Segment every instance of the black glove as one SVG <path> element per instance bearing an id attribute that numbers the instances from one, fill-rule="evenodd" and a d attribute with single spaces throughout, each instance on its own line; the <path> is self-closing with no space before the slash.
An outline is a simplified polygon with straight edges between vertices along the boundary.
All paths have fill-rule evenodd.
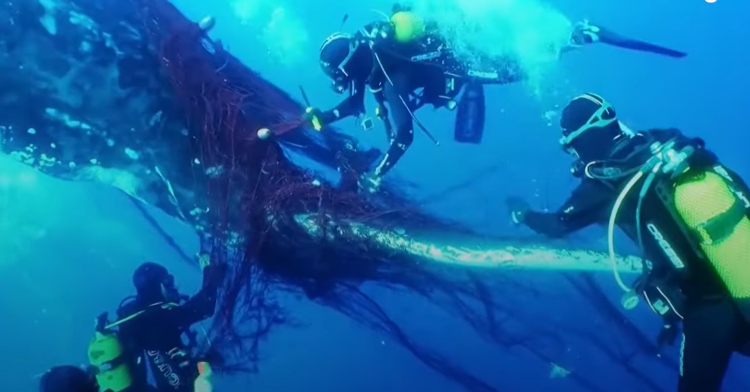
<path id="1" fill-rule="evenodd" d="M 529 204 L 525 201 L 519 197 L 510 197 L 506 199 L 506 204 L 510 212 L 511 217 L 512 221 L 516 224 L 520 224 L 524 223 L 525 216 L 530 208 Z"/>
<path id="2" fill-rule="evenodd" d="M 108 314 L 108 312 L 104 312 L 98 316 L 96 320 L 95 329 L 98 332 L 102 333 L 105 331 L 106 327 L 109 323 Z"/>

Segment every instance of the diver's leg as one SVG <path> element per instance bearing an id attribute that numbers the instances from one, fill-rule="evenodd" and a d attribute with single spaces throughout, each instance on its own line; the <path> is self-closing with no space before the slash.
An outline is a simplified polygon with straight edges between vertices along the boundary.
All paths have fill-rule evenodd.
<path id="1" fill-rule="evenodd" d="M 363 187 L 372 191 L 377 189 L 381 178 L 391 170 L 404 154 L 411 145 L 414 137 L 412 112 L 411 111 L 413 106 L 408 97 L 408 92 L 409 81 L 406 73 L 395 73 L 390 75 L 392 83 L 387 84 L 384 90 L 385 98 L 389 105 L 393 128 L 392 134 L 393 136 L 389 142 L 389 147 L 386 153 L 371 172 L 364 175 L 361 182 Z"/>
<path id="2" fill-rule="evenodd" d="M 719 392 L 733 351 L 739 346 L 742 336 L 743 321 L 731 301 L 727 299 L 709 301 L 696 304 L 690 304 L 686 310 L 685 319 L 683 323 L 683 339 L 680 352 L 680 375 L 678 383 L 678 392 Z"/>
<path id="3" fill-rule="evenodd" d="M 571 40 L 567 49 L 578 47 L 585 44 L 589 44 L 598 42 L 622 48 L 638 51 L 651 53 L 674 58 L 682 58 L 686 56 L 686 53 L 646 42 L 623 36 L 597 25 L 592 24 L 587 21 L 583 21 L 576 24 L 572 33 Z"/>

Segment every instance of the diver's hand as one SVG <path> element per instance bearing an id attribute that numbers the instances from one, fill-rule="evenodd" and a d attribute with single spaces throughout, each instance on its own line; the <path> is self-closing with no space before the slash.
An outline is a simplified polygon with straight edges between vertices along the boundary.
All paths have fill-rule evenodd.
<path id="1" fill-rule="evenodd" d="M 600 39 L 599 34 L 600 28 L 590 23 L 586 20 L 576 23 L 576 25 L 574 26 L 569 45 L 575 47 L 598 42 Z"/>
<path id="2" fill-rule="evenodd" d="M 523 224 L 526 215 L 530 208 L 529 204 L 520 197 L 510 197 L 506 199 L 506 204 L 510 212 L 511 217 L 512 221 L 516 224 Z"/>
<path id="3" fill-rule="evenodd" d="M 381 119 L 387 119 L 389 114 L 388 110 L 386 106 L 381 104 L 377 107 L 375 112 L 377 117 Z"/>
<path id="4" fill-rule="evenodd" d="M 198 262 L 201 269 L 202 270 L 204 269 L 211 264 L 210 255 L 211 254 L 203 253 L 197 253 L 196 256 Z"/>
<path id="5" fill-rule="evenodd" d="M 326 124 L 323 122 L 323 118 L 324 112 L 319 109 L 310 107 L 305 110 L 303 117 L 304 121 L 310 123 L 310 125 L 317 130 L 321 130 Z"/>
<path id="6" fill-rule="evenodd" d="M 97 318 L 95 324 L 95 330 L 98 332 L 104 332 L 109 322 L 108 312 L 102 312 Z"/>

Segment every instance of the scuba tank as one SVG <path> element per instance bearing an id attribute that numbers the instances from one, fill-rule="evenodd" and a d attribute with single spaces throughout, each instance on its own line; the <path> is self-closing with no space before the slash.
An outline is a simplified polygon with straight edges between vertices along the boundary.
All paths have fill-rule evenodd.
<path id="1" fill-rule="evenodd" d="M 750 220 L 747 215 L 748 209 L 747 195 L 743 195 L 727 171 L 720 164 L 709 169 L 695 173 L 689 173 L 677 179 L 672 187 L 671 203 L 676 213 L 688 228 L 703 254 L 703 258 L 712 266 L 746 319 L 750 320 Z M 664 200 L 670 202 L 665 192 L 661 192 Z"/>
<path id="2" fill-rule="evenodd" d="M 120 392 L 130 387 L 133 381 L 132 376 L 125 357 L 123 347 L 116 334 L 112 331 L 106 331 L 112 327 L 107 325 L 107 314 L 103 313 L 97 320 L 97 326 L 94 338 L 90 343 L 87 351 L 90 364 L 96 369 L 95 377 L 101 390 L 110 390 L 113 392 Z"/>
<path id="3" fill-rule="evenodd" d="M 748 214 L 750 203 L 727 170 L 715 162 L 709 167 L 691 167 L 691 162 L 696 150 L 694 143 L 685 143 L 675 138 L 663 143 L 654 141 L 649 147 L 651 157 L 632 176 L 622 189 L 614 204 L 608 224 L 608 241 L 610 256 L 614 256 L 614 229 L 618 213 L 626 197 L 636 190 L 636 185 L 641 183 L 637 201 L 636 224 L 639 246 L 643 249 L 643 237 L 641 219 L 641 207 L 648 191 L 652 189 L 690 240 L 697 255 L 714 270 L 746 319 L 750 320 L 750 262 L 750 220 Z M 615 269 L 613 275 L 626 294 L 623 300 L 623 307 L 632 308 L 637 304 L 638 293 L 625 285 Z M 667 257 L 677 270 L 685 268 L 683 261 L 668 247 L 661 246 Z M 647 228 L 659 243 L 661 234 Z"/>

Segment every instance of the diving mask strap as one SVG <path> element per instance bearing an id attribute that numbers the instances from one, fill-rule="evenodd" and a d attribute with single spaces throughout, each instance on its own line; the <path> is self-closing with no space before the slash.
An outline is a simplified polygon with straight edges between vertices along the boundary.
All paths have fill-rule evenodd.
<path id="1" fill-rule="evenodd" d="M 593 128 L 597 128 L 606 126 L 618 120 L 614 117 L 610 119 L 605 119 L 601 116 L 613 107 L 608 103 L 604 102 L 602 106 L 590 117 L 584 125 L 560 139 L 560 144 L 564 146 L 570 145 L 574 140 L 587 131 Z"/>
<path id="2" fill-rule="evenodd" d="M 346 72 L 345 68 L 349 63 L 352 59 L 354 55 L 359 48 L 360 43 L 358 39 L 353 39 L 349 46 L 349 52 L 345 58 L 341 62 L 338 66 L 337 69 L 341 72 L 347 77 L 349 76 L 348 72 Z"/>

